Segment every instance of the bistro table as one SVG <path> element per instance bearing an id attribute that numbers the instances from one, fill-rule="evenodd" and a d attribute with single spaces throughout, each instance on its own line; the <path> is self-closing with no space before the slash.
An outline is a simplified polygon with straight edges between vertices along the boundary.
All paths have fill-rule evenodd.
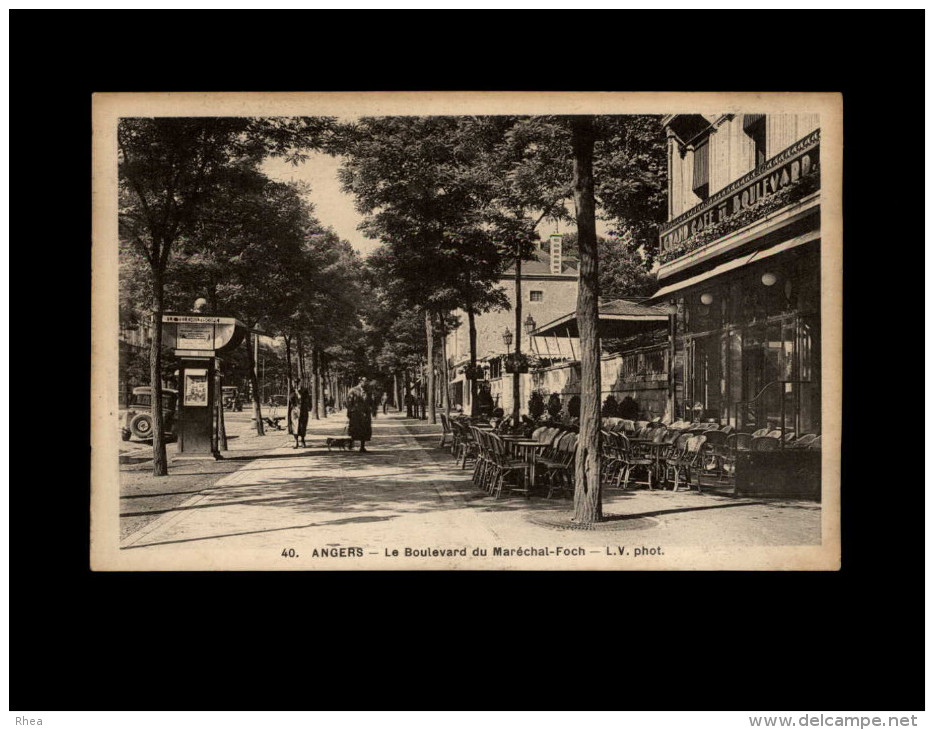
<path id="1" fill-rule="evenodd" d="M 536 480 L 537 448 L 543 445 L 541 442 L 523 437 L 503 437 L 515 450 L 518 457 L 530 463 L 530 477 L 529 488 L 535 485 Z"/>
<path id="2" fill-rule="evenodd" d="M 671 446 L 671 444 L 664 441 L 655 441 L 652 439 L 639 439 L 633 438 L 629 440 L 630 444 L 634 444 L 640 447 L 644 447 L 652 452 L 651 457 L 655 464 L 654 469 L 656 481 L 661 482 L 661 459 L 663 450 Z"/>

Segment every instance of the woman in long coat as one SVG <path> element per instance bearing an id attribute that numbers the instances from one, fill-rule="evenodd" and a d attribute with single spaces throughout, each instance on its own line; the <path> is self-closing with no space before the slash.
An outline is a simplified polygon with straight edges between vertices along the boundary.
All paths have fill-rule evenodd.
<path id="1" fill-rule="evenodd" d="M 357 385 L 347 393 L 348 436 L 351 440 L 351 450 L 353 446 L 353 441 L 360 440 L 360 452 L 366 453 L 365 442 L 372 439 L 372 398 L 366 387 L 366 379 L 362 378 Z"/>
<path id="2" fill-rule="evenodd" d="M 290 395 L 289 422 L 291 427 L 291 431 L 295 439 L 295 445 L 292 447 L 298 449 L 300 438 L 302 447 L 306 446 L 305 441 L 309 410 L 309 398 L 307 389 L 303 388 L 295 388 Z"/>

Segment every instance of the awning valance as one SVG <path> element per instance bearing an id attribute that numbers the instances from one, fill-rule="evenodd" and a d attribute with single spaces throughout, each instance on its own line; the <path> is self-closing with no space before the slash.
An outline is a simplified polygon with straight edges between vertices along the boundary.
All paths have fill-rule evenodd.
<path id="1" fill-rule="evenodd" d="M 676 292 L 686 289 L 733 270 L 791 249 L 820 238 L 820 231 L 811 231 L 807 233 L 766 249 L 756 251 L 751 254 L 744 255 L 719 265 L 708 271 L 678 282 L 674 283 L 662 288 L 651 297 L 651 301 L 658 301 Z"/>

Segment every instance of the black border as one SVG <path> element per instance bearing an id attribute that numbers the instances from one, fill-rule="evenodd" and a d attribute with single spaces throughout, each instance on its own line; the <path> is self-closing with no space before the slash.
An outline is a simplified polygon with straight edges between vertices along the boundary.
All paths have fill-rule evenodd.
<path id="1" fill-rule="evenodd" d="M 924 17 L 922 13 L 679 13 L 426 15 L 375 13 L 83 13 L 12 11 L 11 180 L 11 304 L 30 315 L 12 318 L 10 541 L 10 709 L 259 709 L 528 707 L 602 709 L 923 709 L 923 466 L 922 283 L 910 274 L 921 271 Z M 88 424 L 89 231 L 90 93 L 117 90 L 536 89 L 693 89 L 843 91 L 845 111 L 845 315 L 843 569 L 836 573 L 651 573 L 93 574 L 87 568 L 87 449 L 82 426 L 61 428 L 61 407 L 76 424 Z M 37 331 L 54 333 L 52 348 L 35 347 Z M 54 62 L 46 74 L 27 60 L 41 56 Z M 910 439 L 887 447 L 884 432 Z M 59 395 L 64 381 L 75 383 L 74 396 Z"/>

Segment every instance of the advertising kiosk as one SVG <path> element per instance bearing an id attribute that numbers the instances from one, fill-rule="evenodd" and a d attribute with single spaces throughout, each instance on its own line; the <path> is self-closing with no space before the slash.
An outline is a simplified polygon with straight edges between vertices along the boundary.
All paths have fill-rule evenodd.
<path id="1" fill-rule="evenodd" d="M 189 456 L 220 456 L 217 444 L 217 412 L 221 397 L 221 360 L 218 355 L 231 351 L 242 342 L 249 329 L 235 318 L 196 314 L 164 313 L 162 319 L 163 341 L 167 347 L 171 347 L 179 361 L 178 454 Z"/>

